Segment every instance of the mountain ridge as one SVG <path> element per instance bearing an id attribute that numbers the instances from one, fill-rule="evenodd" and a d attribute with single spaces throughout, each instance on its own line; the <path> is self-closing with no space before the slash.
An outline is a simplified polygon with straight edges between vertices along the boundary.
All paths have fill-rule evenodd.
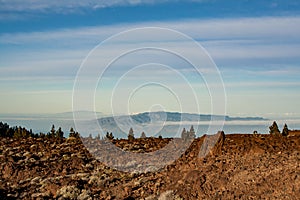
<path id="1" fill-rule="evenodd" d="M 203 114 L 189 113 L 171 112 L 157 111 L 155 112 L 146 112 L 130 115 L 126 115 L 114 116 L 98 118 L 99 123 L 102 124 L 115 122 L 115 119 L 122 120 L 128 119 L 128 118 L 133 120 L 135 122 L 140 124 L 149 123 L 157 121 L 177 122 L 184 121 L 192 121 L 190 122 L 196 121 L 194 122 L 203 121 L 212 121 L 210 120 L 219 121 L 253 121 L 257 121 L 268 120 L 268 119 L 261 117 L 231 117 L 227 115 L 221 115 Z"/>

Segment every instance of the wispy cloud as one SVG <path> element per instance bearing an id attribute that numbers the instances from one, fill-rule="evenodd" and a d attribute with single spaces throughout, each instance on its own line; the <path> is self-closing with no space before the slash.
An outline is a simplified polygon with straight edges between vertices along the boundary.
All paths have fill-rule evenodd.
<path id="1" fill-rule="evenodd" d="M 37 74 L 40 72 L 46 75 L 52 74 L 56 76 L 57 73 L 64 74 L 75 74 L 74 70 L 78 69 L 81 62 L 92 48 L 107 38 L 118 33 L 132 28 L 153 26 L 171 28 L 182 32 L 195 39 L 206 48 L 214 60 L 221 66 L 253 65 L 261 65 L 263 60 L 263 66 L 274 64 L 274 60 L 285 60 L 285 65 L 292 64 L 288 62 L 298 62 L 300 57 L 300 41 L 299 37 L 300 33 L 300 17 L 266 17 L 262 18 L 248 18 L 209 20 L 193 20 L 143 23 L 93 27 L 86 27 L 53 31 L 27 33 L 7 34 L 0 35 L 0 44 L 2 44 L 0 59 L 0 68 L 2 76 L 6 76 L 14 71 L 23 76 L 27 74 Z M 124 37 L 112 44 L 107 45 L 105 53 L 102 57 L 108 57 L 114 54 L 116 48 L 126 48 L 130 49 L 133 44 L 137 42 L 147 46 L 155 46 L 155 43 L 163 44 L 172 48 L 176 47 L 182 52 L 186 52 L 190 55 L 196 57 L 198 53 L 184 41 L 178 40 L 178 38 L 169 38 L 162 35 L 160 39 L 156 41 L 147 41 L 153 33 L 146 32 L 143 34 L 130 35 L 130 37 Z M 135 63 L 142 63 L 146 61 L 150 54 L 146 57 L 142 54 L 138 54 L 138 56 L 121 60 L 124 62 L 118 64 L 125 66 L 129 66 Z M 159 56 L 152 52 L 152 56 Z M 168 57 L 164 60 L 173 60 Z M 11 50 L 5 48 L 7 45 Z M 267 69 L 274 70 L 267 66 Z M 99 62 L 96 59 L 94 63 Z"/>
<path id="2" fill-rule="evenodd" d="M 34 91 L 45 91 L 47 98 L 51 96 L 47 91 L 71 91 L 76 73 L 82 61 L 92 48 L 109 37 L 132 28 L 149 27 L 149 26 L 170 28 L 183 32 L 203 45 L 211 56 L 217 63 L 225 78 L 225 85 L 230 89 L 228 93 L 232 99 L 232 108 L 240 104 L 239 99 L 234 99 L 236 94 L 243 95 L 258 88 L 265 96 L 266 103 L 275 90 L 284 91 L 292 96 L 298 93 L 299 81 L 294 78 L 300 75 L 299 67 L 300 59 L 300 26 L 300 17 L 261 17 L 255 18 L 220 19 L 155 22 L 92 27 L 84 27 L 51 31 L 10 34 L 0 34 L 0 73 L 1 91 L 18 91 L 6 97 L 6 105 L 10 105 L 10 99 L 20 98 L 17 93 L 26 87 L 26 92 L 37 95 Z M 146 46 L 165 45 L 186 53 L 193 57 L 197 57 L 197 52 L 184 41 L 168 37 L 162 37 L 155 41 L 148 39 L 154 34 L 146 32 L 142 34 L 137 34 L 122 38 L 105 46 L 105 50 L 98 58 L 107 58 L 115 54 L 116 49 L 129 49 L 137 43 Z M 177 69 L 182 73 L 194 74 L 190 67 L 169 56 L 164 57 L 159 53 L 139 52 L 134 55 L 129 55 L 115 64 L 113 69 L 108 75 L 122 74 L 128 68 L 151 62 L 153 58 L 157 57 L 161 64 L 166 64 Z M 167 71 L 157 71 L 153 74 L 158 80 L 173 76 Z M 196 87 L 203 88 L 202 80 L 191 77 L 191 81 Z M 130 75 L 140 77 L 144 74 L 151 74 L 151 70 L 145 69 Z M 96 58 L 89 62 L 94 65 L 96 71 L 101 65 L 101 59 Z M 205 99 L 201 96 L 203 92 L 199 91 L 199 99 Z M 271 78 L 281 76 L 280 80 Z M 176 85 L 176 80 L 172 80 L 172 84 Z M 244 101 L 250 102 L 244 96 Z M 241 112 L 237 107 L 235 112 Z M 249 108 L 248 114 L 253 111 Z M 46 98 L 42 101 L 49 102 Z M 271 94 L 268 88 L 272 88 Z M 290 105 L 296 105 L 294 101 Z M 3 105 L 1 109 L 7 109 Z M 253 98 L 254 102 L 259 101 Z M 32 96 L 33 100 L 37 96 Z"/>
<path id="3" fill-rule="evenodd" d="M 0 3 L 1 4 L 0 11 L 25 11 L 48 12 L 72 12 L 77 11 L 80 9 L 99 9 L 108 7 L 123 6 L 131 6 L 143 4 L 155 4 L 162 3 L 170 1 L 171 2 L 175 2 L 170 0 L 108 0 L 84 0 L 86 1 L 78 0 L 50 0 L 52 1 L 46 0 L 38 0 L 40 1 L 32 0 L 1 0 Z M 198 0 L 192 2 L 202 2 Z"/>
<path id="4" fill-rule="evenodd" d="M 191 20 L 156 22 L 133 23 L 117 25 L 93 27 L 86 27 L 67 29 L 63 29 L 54 31 L 34 32 L 30 33 L 2 34 L 0 37 L 0 43 L 12 43 L 19 44 L 28 43 L 32 44 L 37 43 L 41 44 L 41 41 L 66 40 L 63 44 L 67 43 L 69 41 L 85 43 L 88 41 L 102 40 L 114 34 L 134 28 L 149 27 L 163 27 L 177 30 L 187 34 L 191 37 L 201 41 L 209 41 L 216 44 L 232 43 L 261 42 L 271 41 L 276 42 L 299 41 L 300 29 L 298 25 L 300 22 L 300 17 L 260 17 L 256 18 L 248 18 L 226 19 Z M 124 38 L 126 43 L 131 41 L 129 40 L 141 41 L 146 37 L 142 35 L 138 35 L 128 38 Z M 84 40 L 75 41 L 78 39 L 82 39 Z"/>

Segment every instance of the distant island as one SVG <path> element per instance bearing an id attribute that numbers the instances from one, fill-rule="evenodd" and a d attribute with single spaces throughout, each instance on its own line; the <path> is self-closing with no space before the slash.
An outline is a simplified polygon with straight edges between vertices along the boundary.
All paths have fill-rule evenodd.
<path id="1" fill-rule="evenodd" d="M 262 117 L 233 117 L 222 115 L 196 114 L 190 113 L 168 112 L 159 111 L 157 112 L 147 112 L 136 114 L 130 115 L 112 116 L 99 118 L 98 122 L 104 132 L 114 132 L 117 136 L 122 138 L 126 136 L 130 127 L 132 127 L 136 133 L 140 134 L 144 131 L 145 133 L 151 135 L 154 131 L 158 135 L 162 135 L 170 137 L 182 129 L 181 125 L 186 128 L 189 128 L 191 124 L 196 126 L 203 121 L 207 127 L 197 128 L 197 134 L 200 135 L 207 130 L 208 126 L 211 121 L 245 121 L 243 122 L 252 121 L 264 121 L 269 120 Z"/>
<path id="2" fill-rule="evenodd" d="M 223 120 L 228 121 L 256 121 L 269 120 L 262 117 L 232 117 L 225 115 L 226 116 L 220 115 L 198 114 L 187 113 L 171 112 L 167 112 L 159 111 L 157 112 L 147 112 L 131 115 L 127 115 L 108 117 L 99 118 L 98 120 L 101 125 L 109 124 L 115 122 L 115 117 L 119 120 L 128 119 L 129 117 L 136 123 L 144 124 L 146 123 L 150 123 L 154 121 L 180 122 L 183 121 L 195 122 L 204 121 L 210 121 L 212 120 L 219 121 Z"/>

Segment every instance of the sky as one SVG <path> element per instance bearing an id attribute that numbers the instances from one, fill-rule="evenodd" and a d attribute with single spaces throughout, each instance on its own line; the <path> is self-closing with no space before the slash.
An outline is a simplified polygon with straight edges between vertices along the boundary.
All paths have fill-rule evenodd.
<path id="1" fill-rule="evenodd" d="M 77 0 L 39 0 L 0 0 L 0 113 L 56 113 L 92 109 L 105 114 L 119 114 L 161 110 L 200 113 L 227 114 L 231 116 L 260 116 L 269 118 L 284 117 L 289 118 L 300 117 L 300 2 L 296 0 L 272 0 L 268 1 L 254 0 L 179 0 L 175 1 L 163 0 L 114 0 L 110 1 L 96 0 L 81 1 Z M 183 59 L 183 54 L 192 59 L 198 59 L 202 67 L 199 72 L 198 68 Z M 147 48 L 134 51 L 137 46 Z M 196 47 L 193 42 L 197 42 L 202 50 Z M 156 48 L 164 47 L 166 51 Z M 89 73 L 84 73 L 88 67 Z M 76 96 L 79 90 L 81 95 Z"/>

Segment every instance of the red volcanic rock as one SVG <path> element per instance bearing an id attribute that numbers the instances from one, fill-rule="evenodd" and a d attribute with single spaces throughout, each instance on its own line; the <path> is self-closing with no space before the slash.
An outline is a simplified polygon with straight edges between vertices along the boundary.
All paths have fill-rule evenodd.
<path id="1" fill-rule="evenodd" d="M 288 135 L 289 136 L 300 136 L 300 130 L 289 130 Z"/>
<path id="2" fill-rule="evenodd" d="M 78 199 L 82 200 L 95 199 L 206 199 L 296 199 L 300 194 L 300 135 L 290 135 L 286 137 L 271 135 L 234 134 L 226 135 L 221 132 L 212 136 L 204 136 L 188 142 L 178 139 L 169 139 L 149 138 L 135 139 L 129 142 L 125 140 L 118 140 L 106 141 L 88 138 L 82 140 L 74 138 L 60 140 L 35 138 L 20 139 L 0 138 L 0 199 Z M 134 161 L 127 158 L 113 157 L 102 152 L 118 153 L 124 157 L 126 152 L 131 152 L 135 155 L 155 152 L 159 151 L 157 160 L 146 159 Z M 142 171 L 123 172 L 112 168 L 106 164 L 124 164 L 123 169 L 134 167 Z M 159 167 L 149 170 L 148 162 L 157 162 Z M 158 164 L 169 158 L 174 160 L 163 167 Z M 102 163 L 94 157 L 108 158 L 109 163 Z M 108 145 L 116 145 L 117 149 L 110 149 Z M 176 152 L 180 154 L 179 158 L 175 156 Z M 88 144 L 88 148 L 82 144 Z M 138 166 L 139 162 L 144 164 Z"/>

